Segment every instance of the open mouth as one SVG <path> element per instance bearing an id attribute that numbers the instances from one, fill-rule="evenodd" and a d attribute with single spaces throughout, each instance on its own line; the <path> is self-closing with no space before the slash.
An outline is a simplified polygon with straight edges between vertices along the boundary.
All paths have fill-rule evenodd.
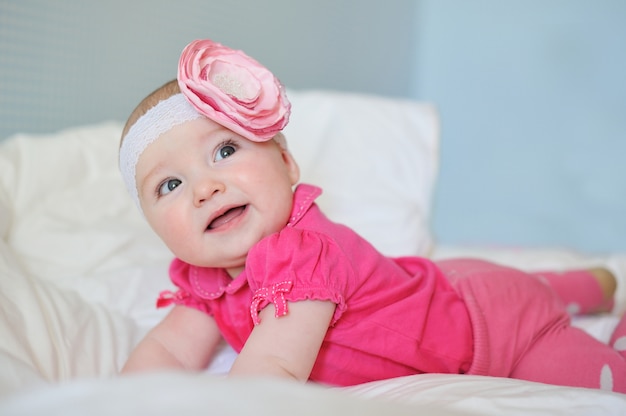
<path id="1" fill-rule="evenodd" d="M 207 230 L 213 230 L 223 226 L 227 224 L 236 218 L 243 214 L 247 207 L 247 204 L 242 206 L 234 207 L 228 210 L 211 221 L 207 227 Z"/>

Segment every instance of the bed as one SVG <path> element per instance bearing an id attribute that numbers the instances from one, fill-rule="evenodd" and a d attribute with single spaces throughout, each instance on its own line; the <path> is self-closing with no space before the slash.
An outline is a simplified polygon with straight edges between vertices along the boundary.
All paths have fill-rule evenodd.
<path id="1" fill-rule="evenodd" d="M 143 414 L 236 414 L 283 415 L 333 414 L 524 415 L 532 413 L 552 415 L 626 414 L 626 395 L 597 390 L 562 387 L 502 378 L 433 374 L 412 376 L 341 388 L 259 379 L 233 379 L 224 377 L 236 354 L 225 344 L 208 370 L 198 374 L 158 372 L 122 377 L 116 375 L 134 345 L 167 311 L 154 308 L 158 292 L 171 287 L 166 273 L 171 254 L 152 233 L 124 189 L 117 167 L 117 148 L 122 125 L 117 119 L 107 122 L 77 126 L 50 134 L 17 134 L 0 143 L 0 383 L 0 415 Z M 431 232 L 432 197 L 437 181 L 439 141 L 439 118 L 435 107 L 427 103 L 332 91 L 289 91 L 294 113 L 285 133 L 302 170 L 302 181 L 319 184 L 325 189 L 320 204 L 330 217 L 353 227 L 388 255 L 414 254 L 438 258 L 463 255 L 485 258 L 527 269 L 559 268 L 606 264 L 626 281 L 626 254 L 591 255 L 558 248 L 448 247 L 439 245 Z M 600 339 L 607 339 L 618 318 L 616 313 L 575 319 L 575 323 Z"/>

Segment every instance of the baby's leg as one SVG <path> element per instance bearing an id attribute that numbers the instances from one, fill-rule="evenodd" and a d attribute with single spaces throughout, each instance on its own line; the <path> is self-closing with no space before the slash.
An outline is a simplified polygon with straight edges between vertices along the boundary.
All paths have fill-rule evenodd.
<path id="1" fill-rule="evenodd" d="M 624 357 L 612 348 L 598 341 L 581 330 L 570 326 L 564 326 L 553 330 L 540 337 L 523 355 L 514 369 L 510 376 L 515 378 L 552 384 L 579 387 L 595 388 L 626 393 L 626 361 Z"/>
<path id="2" fill-rule="evenodd" d="M 598 267 L 597 268 L 574 270 L 568 270 L 560 272 L 538 272 L 530 273 L 550 285 L 566 306 L 566 308 L 571 315 L 595 313 L 600 312 L 607 312 L 611 310 L 613 306 L 613 299 L 616 287 L 616 281 L 612 273 L 607 269 Z"/>

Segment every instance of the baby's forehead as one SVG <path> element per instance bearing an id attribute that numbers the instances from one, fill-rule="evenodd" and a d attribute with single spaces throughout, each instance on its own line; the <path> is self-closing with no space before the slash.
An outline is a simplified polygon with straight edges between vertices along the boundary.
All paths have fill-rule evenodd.
<path id="1" fill-rule="evenodd" d="M 221 125 L 203 116 L 193 120 L 188 120 L 173 126 L 160 134 L 146 146 L 138 158 L 138 163 L 142 161 L 146 155 L 153 157 L 155 152 L 152 150 L 159 149 L 163 152 L 162 157 L 166 158 L 174 154 L 189 151 L 193 152 L 199 146 L 203 146 L 212 143 L 220 143 L 229 138 L 237 138 L 242 141 L 247 140 Z"/>

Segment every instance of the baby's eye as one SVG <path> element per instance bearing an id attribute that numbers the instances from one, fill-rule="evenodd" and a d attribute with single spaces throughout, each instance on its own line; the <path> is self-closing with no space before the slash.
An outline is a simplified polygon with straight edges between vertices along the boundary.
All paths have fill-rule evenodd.
<path id="1" fill-rule="evenodd" d="M 216 151 L 215 161 L 219 161 L 221 160 L 229 157 L 237 151 L 235 144 L 227 143 L 218 148 L 217 153 Z"/>
<path id="2" fill-rule="evenodd" d="M 182 183 L 180 180 L 176 179 L 169 179 L 160 184 L 157 190 L 158 196 L 162 196 L 167 194 L 172 191 Z"/>

